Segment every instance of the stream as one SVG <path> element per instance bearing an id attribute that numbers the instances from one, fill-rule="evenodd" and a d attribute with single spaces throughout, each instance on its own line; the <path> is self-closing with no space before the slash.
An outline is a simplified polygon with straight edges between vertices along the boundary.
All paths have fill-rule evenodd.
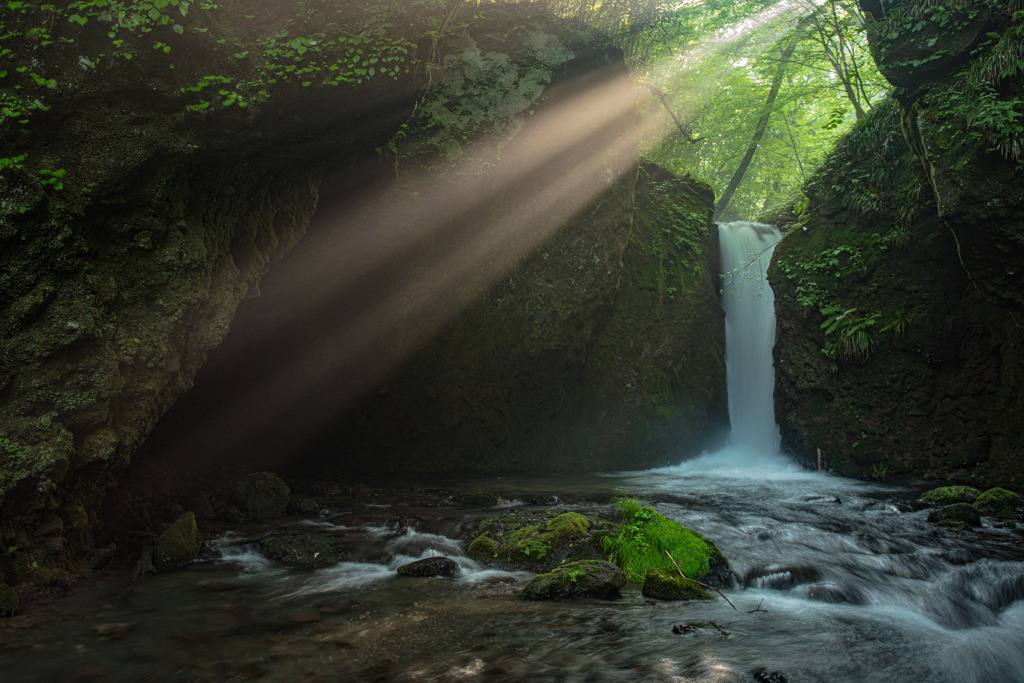
<path id="1" fill-rule="evenodd" d="M 731 428 L 729 447 L 667 468 L 638 472 L 485 479 L 422 479 L 325 499 L 316 515 L 225 527 L 203 524 L 200 531 L 220 550 L 178 571 L 147 575 L 127 591 L 129 567 L 100 574 L 70 593 L 0 621 L 0 679 L 6 683 L 72 681 L 532 681 L 638 681 L 890 683 L 1024 683 L 1024 536 L 1020 522 L 984 519 L 982 528 L 947 529 L 930 524 L 920 496 L 928 484 L 864 482 L 802 469 L 778 454 L 779 435 L 772 410 L 774 319 L 771 291 L 763 275 L 779 232 L 770 226 L 737 222 L 721 226 Z M 647 599 L 633 583 L 615 600 L 528 601 L 518 595 L 532 573 L 490 570 L 467 557 L 465 539 L 481 520 L 514 510 L 534 508 L 608 518 L 616 495 L 634 496 L 713 541 L 731 563 L 733 578 L 723 598 L 681 603 Z M 346 561 L 332 566 L 301 570 L 277 565 L 244 541 L 274 530 L 312 530 L 342 539 Z M 398 577 L 399 565 L 430 556 L 450 556 L 461 568 L 457 578 Z M 496 492 L 504 502 L 491 508 L 458 507 L 451 494 L 475 491 Z M 408 520 L 408 534 L 395 535 L 401 519 Z"/>
<path id="2" fill-rule="evenodd" d="M 3 681 L 522 681 L 928 681 L 1024 681 L 1024 548 L 1015 523 L 956 532 L 928 524 L 918 497 L 923 487 L 856 481 L 803 471 L 778 456 L 728 450 L 665 469 L 604 475 L 422 482 L 366 498 L 342 498 L 324 515 L 217 532 L 221 538 L 271 528 L 309 527 L 347 539 L 353 560 L 314 570 L 284 568 L 262 557 L 251 544 L 227 547 L 222 557 L 195 563 L 180 571 L 146 576 L 125 594 L 126 572 L 117 572 L 3 623 L 0 668 Z M 465 556 L 464 537 L 480 519 L 554 495 L 560 502 L 547 508 L 608 516 L 610 499 L 621 493 L 641 497 L 668 516 L 714 540 L 731 563 L 735 580 L 723 592 L 739 609 L 734 611 L 724 599 L 683 603 L 649 600 L 631 583 L 618 600 L 526 601 L 517 595 L 530 573 L 487 570 Z M 397 565 L 434 554 L 456 558 L 462 570 L 458 579 L 397 577 Z M 496 491 L 506 500 L 501 507 L 480 509 L 444 504 L 449 489 Z M 399 514 L 409 515 L 411 533 L 395 537 L 393 528 Z"/>

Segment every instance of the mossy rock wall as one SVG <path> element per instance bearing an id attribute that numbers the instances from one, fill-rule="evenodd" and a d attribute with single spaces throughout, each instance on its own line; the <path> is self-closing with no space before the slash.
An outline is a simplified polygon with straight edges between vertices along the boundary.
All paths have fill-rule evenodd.
<path id="1" fill-rule="evenodd" d="M 97 505 L 110 483 L 171 404 L 190 387 L 209 350 L 223 340 L 240 301 L 252 293 L 264 270 L 300 239 L 319 201 L 318 185 L 326 167 L 347 164 L 385 143 L 411 112 L 423 75 L 412 48 L 397 75 L 340 83 L 282 77 L 269 84 L 268 61 L 280 34 L 348 36 L 365 29 L 368 13 L 381 11 L 376 3 L 347 3 L 344 15 L 318 3 L 294 3 L 293 12 L 276 13 L 229 0 L 206 9 L 195 2 L 189 15 L 168 4 L 178 28 L 143 19 L 137 33 L 96 14 L 82 24 L 67 19 L 67 3 L 54 3 L 46 20 L 35 3 L 14 3 L 2 10 L 8 62 L 4 85 L 18 85 L 22 105 L 44 105 L 25 114 L 27 123 L 6 117 L 0 135 L 5 163 L 0 163 L 0 485 L 1 536 L 4 547 L 18 547 L 0 562 L 0 579 L 18 581 L 16 567 L 65 561 L 89 546 Z M 340 40 L 303 61 L 325 71 L 328 64 L 345 62 L 347 47 Z M 225 80 L 198 92 L 196 86 L 212 73 Z M 50 38 L 38 42 L 39 26 L 49 26 Z M 114 44 L 107 33 L 120 31 Z"/>
<path id="2" fill-rule="evenodd" d="M 776 297 L 778 323 L 775 402 L 785 446 L 813 465 L 819 447 L 828 466 L 843 474 L 882 477 L 912 475 L 982 486 L 1000 483 L 1018 489 L 1024 481 L 1024 400 L 1024 296 L 1018 271 L 1024 259 L 1024 177 L 1021 163 L 998 152 L 997 130 L 976 125 L 979 114 L 1021 101 L 1021 75 L 1012 71 L 999 79 L 989 100 L 966 92 L 965 79 L 976 78 L 1003 38 L 1020 29 L 1001 2 L 991 2 L 982 9 L 998 23 L 970 64 L 965 59 L 934 72 L 922 69 L 910 80 L 913 63 L 880 64 L 884 73 L 898 71 L 896 99 L 878 107 L 845 138 L 805 190 L 809 202 L 800 217 L 792 217 L 769 274 Z M 869 35 L 888 44 L 875 50 L 876 55 L 897 55 L 918 47 L 896 44 L 916 39 L 882 27 L 881 19 Z M 960 38 L 939 36 L 936 51 Z M 950 31 L 978 29 L 950 22 Z M 909 2 L 887 10 L 911 10 Z"/>
<path id="3" fill-rule="evenodd" d="M 585 209 L 527 255 L 512 271 L 477 297 L 425 347 L 412 353 L 374 395 L 347 415 L 343 428 L 316 447 L 322 451 L 345 454 L 336 467 L 393 471 L 571 471 L 640 468 L 672 462 L 710 446 L 726 425 L 722 313 L 714 289 L 717 278 L 717 237 L 710 221 L 712 195 L 705 186 L 646 164 L 614 180 Z"/>

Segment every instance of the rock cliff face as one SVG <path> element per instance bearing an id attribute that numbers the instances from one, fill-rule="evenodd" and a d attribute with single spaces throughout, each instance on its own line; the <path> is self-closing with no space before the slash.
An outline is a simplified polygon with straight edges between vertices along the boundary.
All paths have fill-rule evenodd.
<path id="1" fill-rule="evenodd" d="M 635 93 L 618 53 L 590 35 L 573 44 L 552 18 L 531 17 L 527 7 L 496 5 L 462 18 L 450 2 L 291 3 L 279 11 L 230 0 L 202 8 L 173 0 L 146 16 L 111 14 L 100 4 L 56 3 L 48 22 L 37 7 L 13 3 L 4 24 L 15 27 L 19 106 L 29 113 L 2 131 L 0 241 L 0 446 L 2 581 L 50 582 L 90 548 L 98 506 L 160 420 L 145 457 L 172 472 L 233 455 L 237 466 L 254 468 L 305 451 L 307 466 L 365 471 L 516 470 L 644 466 L 703 445 L 725 420 L 721 314 L 714 295 L 715 252 L 708 189 L 651 167 L 636 168 Z M 233 319 L 266 270 L 297 243 L 312 220 L 317 230 L 301 243 L 312 260 L 290 257 L 277 265 L 286 284 L 269 302 L 287 310 L 280 325 Z M 199 418 L 162 416 L 191 385 L 231 325 L 252 334 L 231 334 L 207 383 L 222 393 L 198 391 Z M 395 168 L 398 182 L 372 183 Z"/>
<path id="2" fill-rule="evenodd" d="M 1021 163 L 1021 75 L 1019 65 L 1006 59 L 1019 50 L 1024 15 L 1011 13 L 1009 3 L 884 3 L 861 3 L 876 18 L 869 37 L 882 72 L 897 86 L 895 101 L 878 109 L 841 144 L 807 190 L 808 204 L 777 249 L 771 277 L 777 296 L 778 320 L 776 409 L 786 446 L 812 462 L 819 447 L 830 466 L 847 475 L 908 475 L 1019 486 L 1024 479 L 1024 361 L 1024 297 L 1019 272 L 1024 254 L 1024 178 Z"/>
<path id="3" fill-rule="evenodd" d="M 4 118 L 0 139 L 0 281 L 0 499 L 6 580 L 42 576 L 32 565 L 47 566 L 88 544 L 104 491 L 166 409 L 188 388 L 208 351 L 223 340 L 236 308 L 269 264 L 295 245 L 317 207 L 319 181 L 327 165 L 342 165 L 386 143 L 410 113 L 425 77 L 412 54 L 392 63 L 395 77 L 337 83 L 311 77 L 307 88 L 289 76 L 265 84 L 272 50 L 287 50 L 282 31 L 312 36 L 374 34 L 384 46 L 401 44 L 361 23 L 376 10 L 351 4 L 344 18 L 313 10 L 278 17 L 231 1 L 207 12 L 176 1 L 152 16 L 122 16 L 61 2 L 41 9 L 30 3 L 9 3 L 3 18 L 6 45 Z M 280 54 L 281 70 L 299 65 L 351 64 L 345 42 L 342 38 L 303 62 Z M 290 16 L 304 17 L 297 30 Z"/>

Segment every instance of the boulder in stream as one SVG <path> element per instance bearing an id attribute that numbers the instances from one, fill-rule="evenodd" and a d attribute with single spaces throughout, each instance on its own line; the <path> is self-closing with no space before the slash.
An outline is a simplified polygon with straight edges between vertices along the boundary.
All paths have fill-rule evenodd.
<path id="1" fill-rule="evenodd" d="M 698 600 L 711 599 L 713 596 L 699 585 L 682 577 L 675 571 L 660 567 L 650 569 L 646 572 L 642 588 L 642 596 L 665 600 Z"/>
<path id="2" fill-rule="evenodd" d="M 260 546 L 267 556 L 284 564 L 312 569 L 332 565 L 344 560 L 339 540 L 332 537 L 309 533 L 277 533 L 262 539 Z"/>
<path id="3" fill-rule="evenodd" d="M 945 526 L 960 528 L 965 524 L 977 527 L 981 524 L 978 508 L 971 504 L 967 503 L 953 503 L 930 511 L 927 518 L 927 521 Z"/>
<path id="4" fill-rule="evenodd" d="M 583 560 L 558 567 L 552 571 L 535 577 L 522 590 L 522 597 L 535 600 L 587 597 L 612 598 L 618 597 L 622 588 L 626 583 L 626 578 L 622 570 L 609 562 L 598 560 Z"/>
<path id="5" fill-rule="evenodd" d="M 157 565 L 162 569 L 173 569 L 189 564 L 197 558 L 202 547 L 203 541 L 198 529 L 194 513 L 190 511 L 181 514 L 157 539 L 155 547 L 155 557 Z"/>
<path id="6" fill-rule="evenodd" d="M 976 504 L 980 512 L 986 515 L 1005 518 L 1013 518 L 1015 515 L 1015 508 L 1019 502 L 1019 497 L 1016 493 L 999 487 L 987 490 L 979 495 L 977 499 Z"/>
<path id="7" fill-rule="evenodd" d="M 538 510 L 514 512 L 483 520 L 469 540 L 468 555 L 484 565 L 506 569 L 519 569 L 538 572 L 548 571 L 568 561 L 588 559 L 605 559 L 600 540 L 610 534 L 605 522 L 592 520 L 576 512 L 555 513 L 551 511 Z"/>
<path id="8" fill-rule="evenodd" d="M 253 519 L 263 519 L 282 516 L 286 513 L 290 498 L 290 490 L 286 483 L 278 476 L 271 472 L 256 472 L 244 476 L 235 481 L 233 488 L 235 505 Z"/>
<path id="9" fill-rule="evenodd" d="M 400 576 L 415 577 L 454 577 L 458 575 L 460 570 L 458 564 L 453 560 L 447 557 L 429 557 L 399 566 L 397 571 Z"/>

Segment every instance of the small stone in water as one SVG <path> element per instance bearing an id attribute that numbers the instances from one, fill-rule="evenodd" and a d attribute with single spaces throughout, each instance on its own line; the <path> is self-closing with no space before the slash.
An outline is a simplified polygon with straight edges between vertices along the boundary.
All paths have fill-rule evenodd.
<path id="1" fill-rule="evenodd" d="M 753 674 L 754 680 L 760 683 L 788 683 L 788 678 L 783 674 L 779 672 L 769 672 L 762 668 L 754 670 Z"/>
<path id="2" fill-rule="evenodd" d="M 677 624 L 672 627 L 672 632 L 679 635 L 686 634 L 695 633 L 697 629 L 693 626 L 688 624 Z"/>

